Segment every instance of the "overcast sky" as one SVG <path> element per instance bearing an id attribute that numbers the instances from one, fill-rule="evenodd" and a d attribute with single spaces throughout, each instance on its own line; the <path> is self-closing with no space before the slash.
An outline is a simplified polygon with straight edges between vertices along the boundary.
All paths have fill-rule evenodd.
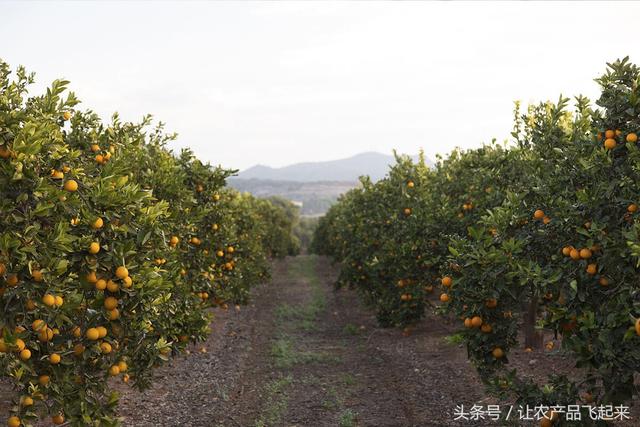
<path id="1" fill-rule="evenodd" d="M 0 57 L 14 66 L 20 64 L 37 73 L 38 89 L 60 77 L 69 79 L 84 108 L 91 108 L 107 119 L 115 110 L 130 121 L 150 113 L 180 135 L 173 148 L 190 146 L 201 159 L 241 170 L 257 163 L 280 167 L 295 162 L 337 159 L 365 151 L 416 153 L 422 147 L 430 158 L 456 147 L 474 147 L 493 139 L 507 139 L 512 123 L 513 101 L 533 102 L 582 93 L 594 98 L 599 91 L 593 79 L 604 70 L 605 62 L 628 55 L 640 62 L 638 27 L 640 4 L 630 2 L 510 3 L 437 3 L 397 2 L 305 3 L 141 2 L 0 2 Z"/>

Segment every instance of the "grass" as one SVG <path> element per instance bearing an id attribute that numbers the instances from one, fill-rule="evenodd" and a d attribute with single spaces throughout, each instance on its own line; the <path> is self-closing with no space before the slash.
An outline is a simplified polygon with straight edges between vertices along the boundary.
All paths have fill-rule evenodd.
<path id="1" fill-rule="evenodd" d="M 282 322 L 287 322 L 296 328 L 308 331 L 316 329 L 316 321 L 320 313 L 324 311 L 326 307 L 326 300 L 318 277 L 315 269 L 316 259 L 314 256 L 299 258 L 291 266 L 289 272 L 292 280 L 307 280 L 311 288 L 311 298 L 309 302 L 299 305 L 293 305 L 286 303 L 279 305 L 275 310 L 276 319 Z"/>
<path id="2" fill-rule="evenodd" d="M 461 333 L 457 333 L 444 337 L 444 339 L 447 344 L 454 345 L 458 345 L 464 342 L 464 339 L 462 334 Z"/>
<path id="3" fill-rule="evenodd" d="M 345 409 L 341 414 L 339 420 L 339 427 L 353 427 L 356 425 L 357 413 L 351 409 Z"/>
<path id="4" fill-rule="evenodd" d="M 274 380 L 273 380 L 267 384 L 264 389 L 264 408 L 260 417 L 254 424 L 255 427 L 264 427 L 279 424 L 288 407 L 288 397 L 286 393 L 286 389 L 293 381 L 293 377 L 290 375 Z"/>
<path id="5" fill-rule="evenodd" d="M 360 330 L 356 325 L 349 323 L 345 325 L 343 329 L 343 332 L 348 335 L 358 335 L 360 332 Z"/>
<path id="6" fill-rule="evenodd" d="M 289 368 L 297 364 L 304 363 L 312 363 L 317 362 L 321 363 L 332 362 L 339 362 L 341 358 L 322 352 L 315 352 L 299 351 L 295 350 L 293 340 L 288 335 L 282 335 L 272 343 L 270 354 L 274 361 L 275 366 L 278 368 Z"/>

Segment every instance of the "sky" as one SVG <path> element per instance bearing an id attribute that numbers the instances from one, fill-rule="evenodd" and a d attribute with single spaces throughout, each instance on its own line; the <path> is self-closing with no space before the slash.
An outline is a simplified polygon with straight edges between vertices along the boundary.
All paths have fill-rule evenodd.
<path id="1" fill-rule="evenodd" d="M 203 160 L 241 171 L 257 163 L 277 167 L 299 162 L 340 159 L 366 151 L 416 153 L 422 148 L 429 158 L 446 154 L 455 147 L 474 148 L 494 139 L 507 140 L 513 121 L 513 100 L 532 103 L 581 94 L 597 99 L 598 88 L 593 79 L 605 71 L 606 63 L 625 56 L 640 62 L 640 46 L 637 35 L 640 4 L 632 2 L 495 2 L 151 2 L 33 2 L 0 0 L 0 57 L 14 67 L 19 64 L 36 73 L 35 95 L 56 78 L 68 78 L 84 109 L 96 110 L 106 121 L 117 110 L 125 120 L 137 121 L 148 112 L 180 135 L 170 148 L 189 147 Z"/>

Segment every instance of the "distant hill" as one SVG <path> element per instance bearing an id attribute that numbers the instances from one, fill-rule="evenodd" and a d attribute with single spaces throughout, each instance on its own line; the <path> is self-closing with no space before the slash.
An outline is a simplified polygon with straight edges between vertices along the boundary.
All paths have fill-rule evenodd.
<path id="1" fill-rule="evenodd" d="M 376 181 L 384 177 L 391 165 L 395 163 L 395 158 L 391 155 L 374 152 L 360 153 L 350 158 L 330 161 L 299 163 L 279 168 L 273 168 L 262 165 L 257 165 L 239 173 L 238 178 L 243 179 L 250 179 L 307 182 L 329 181 L 356 182 L 359 176 L 366 175 L 370 176 L 372 180 Z M 413 156 L 414 160 L 419 156 Z M 427 161 L 431 166 L 432 162 Z"/>
<path id="2" fill-rule="evenodd" d="M 346 159 L 332 161 L 299 163 L 280 168 L 273 168 L 261 165 L 257 165 L 239 173 L 238 177 L 233 177 L 228 180 L 230 186 L 239 190 L 249 192 L 258 197 L 280 196 L 302 205 L 301 214 L 309 216 L 315 216 L 324 214 L 340 195 L 359 185 L 358 177 L 365 175 L 369 175 L 374 182 L 385 176 L 391 165 L 395 164 L 394 156 L 372 152 L 359 154 Z M 419 156 L 412 156 L 415 162 Z M 427 159 L 428 165 L 434 165 Z"/>

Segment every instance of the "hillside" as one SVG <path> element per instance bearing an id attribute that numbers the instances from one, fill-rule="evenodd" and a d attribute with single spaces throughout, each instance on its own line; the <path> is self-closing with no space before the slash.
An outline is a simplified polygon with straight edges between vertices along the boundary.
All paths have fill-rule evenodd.
<path id="1" fill-rule="evenodd" d="M 274 168 L 262 165 L 257 165 L 239 173 L 238 178 L 243 179 L 277 180 L 282 181 L 309 182 L 330 181 L 356 182 L 361 175 L 368 175 L 375 181 L 383 178 L 390 166 L 396 162 L 394 156 L 375 152 L 366 152 L 344 159 L 330 161 L 298 163 L 279 168 Z M 412 157 L 417 160 L 417 155 Z M 432 162 L 427 161 L 431 166 Z"/>
<path id="2" fill-rule="evenodd" d="M 280 196 L 301 204 L 301 214 L 308 216 L 322 215 L 338 198 L 342 194 L 358 185 L 358 177 L 368 175 L 375 181 L 381 179 L 395 161 L 394 156 L 371 152 L 359 154 L 349 158 L 331 161 L 299 163 L 279 168 L 273 168 L 261 165 L 254 166 L 242 172 L 236 177 L 229 179 L 229 185 L 241 191 L 247 191 L 258 197 Z M 427 159 L 427 163 L 432 165 L 431 161 Z M 418 156 L 412 156 L 416 161 Z"/>

